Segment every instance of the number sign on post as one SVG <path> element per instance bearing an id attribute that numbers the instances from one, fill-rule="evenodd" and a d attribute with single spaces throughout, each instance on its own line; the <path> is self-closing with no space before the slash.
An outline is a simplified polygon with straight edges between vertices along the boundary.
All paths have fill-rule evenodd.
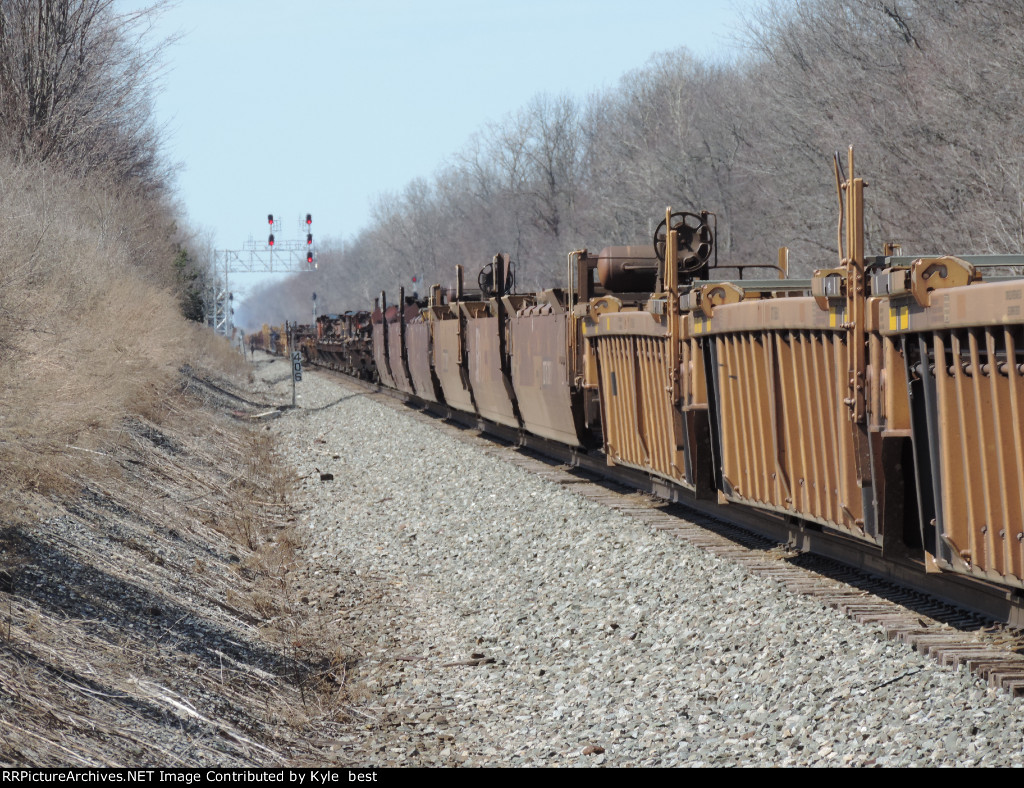
<path id="1" fill-rule="evenodd" d="M 291 355 L 292 367 L 292 406 L 293 410 L 297 406 L 296 387 L 296 383 L 301 381 L 302 377 L 302 373 L 301 356 L 299 351 L 292 351 Z"/>

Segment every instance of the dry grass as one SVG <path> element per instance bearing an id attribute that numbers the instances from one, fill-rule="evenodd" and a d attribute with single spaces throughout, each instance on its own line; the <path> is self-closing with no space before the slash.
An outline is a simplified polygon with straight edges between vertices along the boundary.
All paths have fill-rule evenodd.
<path id="1" fill-rule="evenodd" d="M 157 236 L 164 218 L 103 182 L 62 178 L 40 165 L 16 165 L 0 160 L 0 380 L 0 490 L 66 490 L 70 474 L 81 462 L 98 457 L 116 440 L 124 419 L 139 415 L 159 422 L 180 366 L 210 346 L 208 341 L 198 342 L 179 314 L 175 300 L 166 287 L 171 270 L 170 244 Z"/>
<path id="2" fill-rule="evenodd" d="M 246 394 L 232 391 L 231 383 L 207 368 L 166 400 L 161 424 L 135 417 L 107 456 L 123 472 L 98 476 L 92 469 L 75 475 L 80 494 L 44 505 L 46 518 L 27 526 L 0 530 L 0 765 L 321 765 L 333 757 L 328 748 L 357 721 L 367 723 L 363 694 L 348 684 L 353 655 L 326 618 L 312 614 L 288 579 L 298 560 L 292 529 L 295 517 L 286 500 L 294 480 L 284 474 L 267 432 L 226 416 Z M 348 752 L 349 763 L 370 761 Z"/>
<path id="3" fill-rule="evenodd" d="M 188 351 L 187 362 L 194 367 L 214 367 L 233 380 L 252 382 L 252 370 L 244 355 L 223 338 L 206 329 L 190 324 L 187 328 L 187 345 Z"/>

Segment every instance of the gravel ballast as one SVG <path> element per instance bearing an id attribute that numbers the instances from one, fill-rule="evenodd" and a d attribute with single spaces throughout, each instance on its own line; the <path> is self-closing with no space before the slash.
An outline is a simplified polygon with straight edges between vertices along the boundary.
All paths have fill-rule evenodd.
<path id="1" fill-rule="evenodd" d="M 294 579 L 317 614 L 352 633 L 346 681 L 361 684 L 366 693 L 366 725 L 337 746 L 337 754 L 374 752 L 373 765 L 608 766 L 734 765 L 1020 765 L 1024 759 L 1024 705 L 963 671 L 948 669 L 811 599 L 789 593 L 777 584 L 515 467 L 467 440 L 333 377 L 310 371 L 299 385 L 299 408 L 271 424 L 282 455 L 301 479 L 294 497 L 303 565 Z M 285 368 L 276 363 L 260 369 L 268 381 Z M 280 398 L 287 383 L 264 384 Z"/>

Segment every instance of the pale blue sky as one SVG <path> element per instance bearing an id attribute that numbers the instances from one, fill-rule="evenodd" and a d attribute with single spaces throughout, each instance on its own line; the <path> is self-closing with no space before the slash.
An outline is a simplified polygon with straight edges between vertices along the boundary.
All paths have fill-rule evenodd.
<path id="1" fill-rule="evenodd" d="M 268 212 L 286 221 L 281 237 L 298 237 L 291 229 L 306 212 L 312 212 L 314 237 L 350 237 L 368 223 L 371 203 L 380 192 L 401 190 L 414 177 L 428 177 L 484 125 L 520 108 L 539 92 L 567 93 L 582 99 L 595 90 L 613 86 L 624 73 L 641 66 L 655 53 L 685 46 L 705 58 L 727 58 L 734 55 L 740 17 L 761 3 L 756 0 L 515 0 L 500 4 L 473 0 L 277 0 L 181 0 L 161 18 L 158 36 L 179 31 L 183 38 L 166 52 L 167 70 L 156 109 L 167 126 L 170 158 L 183 163 L 177 190 L 193 224 L 213 229 L 217 248 L 240 248 L 249 237 L 265 240 Z M 144 5 L 136 0 L 118 0 L 123 9 Z M 245 290 L 241 279 L 232 289 Z"/>

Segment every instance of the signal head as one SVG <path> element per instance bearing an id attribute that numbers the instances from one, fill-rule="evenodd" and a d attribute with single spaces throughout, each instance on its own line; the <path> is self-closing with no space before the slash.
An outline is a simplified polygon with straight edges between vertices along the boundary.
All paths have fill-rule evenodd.
<path id="1" fill-rule="evenodd" d="M 268 245 L 273 248 L 275 241 L 274 234 L 270 234 L 268 240 Z"/>

